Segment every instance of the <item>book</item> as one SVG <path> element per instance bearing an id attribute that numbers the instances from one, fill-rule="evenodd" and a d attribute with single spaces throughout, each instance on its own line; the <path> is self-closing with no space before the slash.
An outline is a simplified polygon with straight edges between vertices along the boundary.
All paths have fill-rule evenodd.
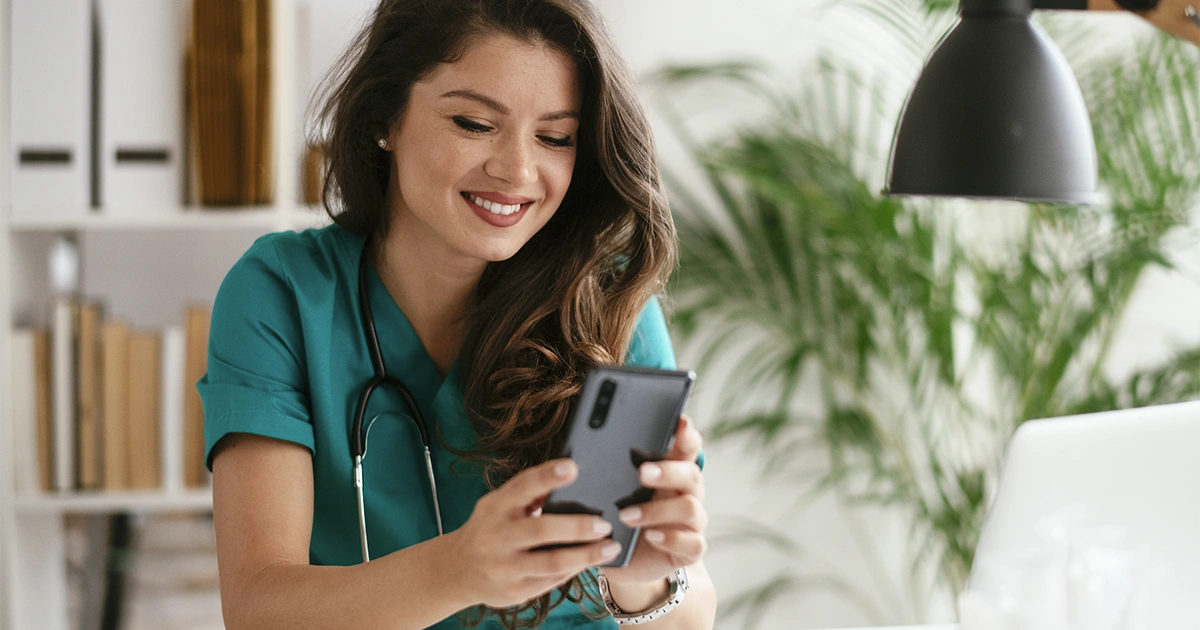
<path id="1" fill-rule="evenodd" d="M 187 488 L 202 488 L 208 486 L 208 476 L 205 458 L 204 416 L 202 403 L 195 384 L 207 371 L 207 365 L 210 312 L 206 307 L 194 306 L 187 309 L 185 325 L 186 345 L 186 363 L 184 387 L 184 472 L 184 483 Z"/>
<path id="2" fill-rule="evenodd" d="M 186 362 L 186 338 L 183 326 L 169 326 L 163 332 L 161 367 L 161 453 L 163 488 L 169 495 L 182 492 L 184 484 L 184 401 Z"/>
<path id="3" fill-rule="evenodd" d="M 43 492 L 52 492 L 55 486 L 54 477 L 53 387 L 53 377 L 50 346 L 51 345 L 49 330 L 36 330 L 33 334 L 35 390 L 35 399 L 37 411 L 37 431 L 36 429 L 39 486 Z"/>
<path id="4" fill-rule="evenodd" d="M 75 490 L 77 457 L 76 448 L 76 349 L 78 326 L 78 302 L 71 297 L 59 297 L 54 300 L 52 311 L 52 331 L 51 335 L 53 380 L 54 488 L 60 491 Z"/>
<path id="5" fill-rule="evenodd" d="M 128 358 L 128 431 L 129 487 L 136 490 L 161 489 L 160 440 L 159 436 L 160 414 L 161 339 L 158 332 L 143 331 L 130 334 Z"/>
<path id="6" fill-rule="evenodd" d="M 39 475 L 37 375 L 35 360 L 35 335 L 39 333 L 33 329 L 19 328 L 12 331 L 11 354 L 11 375 L 13 438 L 13 459 L 15 490 L 18 495 L 31 495 L 40 492 L 42 487 Z"/>
<path id="7" fill-rule="evenodd" d="M 194 170 L 200 202 L 205 205 L 228 206 L 271 203 L 273 196 L 273 159 L 271 139 L 271 27 L 270 0 L 210 0 L 193 3 L 191 45 L 188 54 L 188 109 L 196 147 Z"/>
<path id="8" fill-rule="evenodd" d="M 128 325 L 120 321 L 109 321 L 102 326 L 103 398 L 103 417 L 104 490 L 123 490 L 130 487 L 129 446 L 129 362 L 130 334 Z"/>
<path id="9" fill-rule="evenodd" d="M 87 303 L 81 305 L 79 313 L 78 357 L 76 375 L 78 390 L 77 425 L 78 487 L 85 490 L 100 489 L 103 485 L 101 422 L 100 418 L 102 402 L 101 377 L 102 369 L 100 328 L 103 323 L 99 304 Z"/>

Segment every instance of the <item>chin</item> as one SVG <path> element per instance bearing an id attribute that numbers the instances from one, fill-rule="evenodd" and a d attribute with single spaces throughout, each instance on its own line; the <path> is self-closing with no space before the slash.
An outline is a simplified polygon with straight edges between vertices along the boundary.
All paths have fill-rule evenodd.
<path id="1" fill-rule="evenodd" d="M 520 247 L 511 247 L 491 248 L 481 251 L 476 251 L 476 257 L 489 263 L 500 262 L 506 261 L 516 255 Z"/>

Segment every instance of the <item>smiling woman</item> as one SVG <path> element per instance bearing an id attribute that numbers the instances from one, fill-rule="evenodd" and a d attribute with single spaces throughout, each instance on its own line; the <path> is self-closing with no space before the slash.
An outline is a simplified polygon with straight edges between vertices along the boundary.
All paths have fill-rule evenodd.
<path id="1" fill-rule="evenodd" d="M 588 0 L 384 0 L 330 82 L 324 113 L 330 150 L 325 196 L 332 227 L 261 238 L 227 275 L 214 305 L 208 374 L 198 384 L 204 403 L 224 612 L 227 628 L 322 627 L 457 628 L 600 628 L 643 621 L 647 628 L 711 628 L 716 598 L 701 559 L 706 547 L 699 433 L 683 418 L 668 460 L 642 465 L 641 480 L 655 498 L 622 517 L 645 531 L 627 568 L 596 569 L 621 551 L 606 521 L 587 515 L 542 514 L 539 506 L 549 492 L 572 482 L 578 471 L 571 460 L 547 460 L 589 367 L 610 362 L 672 369 L 674 355 L 657 300 L 676 258 L 675 232 L 659 180 L 649 128 L 629 76 Z"/>

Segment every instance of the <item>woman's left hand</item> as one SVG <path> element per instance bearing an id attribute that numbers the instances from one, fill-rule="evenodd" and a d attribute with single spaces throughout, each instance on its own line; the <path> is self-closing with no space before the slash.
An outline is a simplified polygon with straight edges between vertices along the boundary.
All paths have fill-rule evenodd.
<path id="1" fill-rule="evenodd" d="M 701 559 L 707 548 L 705 533 L 708 516 L 703 504 L 705 489 L 701 471 L 696 462 L 703 444 L 702 436 L 687 416 L 682 416 L 679 421 L 674 444 L 664 461 L 643 463 L 638 471 L 643 487 L 657 489 L 650 502 L 628 507 L 621 511 L 620 518 L 626 525 L 642 527 L 641 535 L 630 564 L 624 568 L 602 568 L 610 583 L 645 583 L 660 582 L 679 568 L 694 564 Z"/>

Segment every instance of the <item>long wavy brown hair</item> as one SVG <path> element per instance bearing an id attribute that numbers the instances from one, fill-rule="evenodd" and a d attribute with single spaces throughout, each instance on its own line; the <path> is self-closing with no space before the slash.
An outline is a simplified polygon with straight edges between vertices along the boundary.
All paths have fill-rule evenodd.
<path id="1" fill-rule="evenodd" d="M 466 410 L 478 433 L 478 443 L 468 450 L 450 449 L 466 461 L 477 464 L 490 488 L 496 488 L 519 471 L 548 460 L 589 366 L 624 362 L 638 316 L 650 297 L 661 291 L 677 259 L 675 231 L 657 168 L 651 132 L 631 75 L 613 46 L 599 15 L 588 0 L 382 0 L 371 21 L 330 76 L 321 116 L 329 159 L 324 189 L 326 210 L 338 225 L 378 242 L 389 228 L 385 199 L 391 154 L 377 149 L 375 142 L 402 117 L 412 86 L 440 64 L 457 61 L 476 37 L 498 34 L 557 49 L 574 60 L 583 100 L 575 166 L 569 189 L 553 218 L 511 259 L 489 263 L 479 283 L 459 364 L 464 385 Z M 536 627 L 562 601 L 573 601 L 589 612 L 604 609 L 594 596 L 591 573 L 587 573 L 524 606 L 503 610 L 477 610 L 465 621 L 476 623 L 488 612 L 509 629 Z"/>

